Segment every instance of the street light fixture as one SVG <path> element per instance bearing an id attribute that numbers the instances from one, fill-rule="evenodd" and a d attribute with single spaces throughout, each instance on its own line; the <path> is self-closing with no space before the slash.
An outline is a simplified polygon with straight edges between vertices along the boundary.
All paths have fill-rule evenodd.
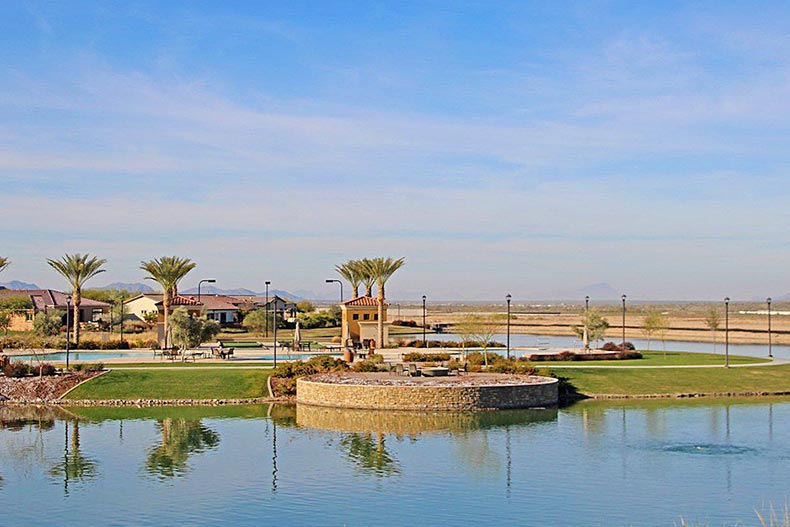
<path id="1" fill-rule="evenodd" d="M 621 298 L 622 302 L 622 343 L 621 347 L 624 352 L 625 349 L 625 327 L 626 305 L 626 298 L 627 298 L 626 294 L 622 294 Z"/>
<path id="2" fill-rule="evenodd" d="M 589 309 L 589 302 L 590 298 L 589 296 L 585 296 L 585 311 L 586 313 Z"/>
<path id="3" fill-rule="evenodd" d="M 69 371 L 70 346 L 70 324 L 71 302 L 71 298 L 67 296 L 66 301 L 67 306 L 66 321 L 66 335 L 67 337 L 66 342 L 66 370 Z"/>
<path id="4" fill-rule="evenodd" d="M 726 296 L 724 300 L 725 304 L 725 367 L 729 368 L 729 308 L 730 298 Z"/>
<path id="5" fill-rule="evenodd" d="M 511 352 L 510 344 L 511 322 L 511 302 L 512 298 L 511 294 L 506 294 L 507 310 L 507 351 L 506 353 L 507 359 L 510 359 L 510 350 Z"/>
<path id="6" fill-rule="evenodd" d="M 216 279 L 204 279 L 199 281 L 197 288 L 197 299 L 199 303 L 201 300 L 201 287 L 202 283 L 216 283 Z"/>
<path id="7" fill-rule="evenodd" d="M 773 357 L 772 352 L 772 335 L 771 318 L 771 314 L 772 298 L 768 297 L 766 300 L 768 309 L 768 357 L 771 358 Z"/>
<path id="8" fill-rule="evenodd" d="M 423 313 L 423 322 L 422 326 L 423 332 L 423 344 L 426 348 L 427 346 L 426 327 L 426 302 L 427 298 L 426 295 L 422 295 Z"/>
<path id="9" fill-rule="evenodd" d="M 340 303 L 342 304 L 344 299 L 343 290 L 343 283 L 341 280 L 335 279 L 326 279 L 325 282 L 328 283 L 338 283 L 340 286 Z"/>
<path id="10" fill-rule="evenodd" d="M 120 297 L 120 348 L 123 348 L 123 332 L 124 312 L 124 297 L 122 294 Z"/>
<path id="11" fill-rule="evenodd" d="M 273 348 L 274 352 L 273 357 L 273 365 L 276 369 L 277 365 L 277 323 L 276 319 L 277 315 L 277 304 L 275 301 L 274 308 L 274 317 L 273 323 L 274 321 L 273 330 Z"/>
<path id="12" fill-rule="evenodd" d="M 265 308 L 265 337 L 269 338 L 268 337 L 268 330 L 269 320 L 268 316 L 269 310 L 269 285 L 272 283 L 269 281 L 265 281 L 265 301 L 266 299 Z"/>

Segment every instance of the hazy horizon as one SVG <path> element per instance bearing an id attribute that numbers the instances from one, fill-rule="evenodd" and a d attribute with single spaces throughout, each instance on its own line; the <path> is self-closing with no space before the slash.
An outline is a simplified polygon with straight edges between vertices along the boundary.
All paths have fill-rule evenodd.
<path id="1" fill-rule="evenodd" d="M 334 265 L 354 257 L 405 256 L 408 264 L 387 284 L 390 298 L 491 299 L 510 293 L 517 299 L 567 295 L 602 282 L 634 299 L 753 299 L 790 294 L 790 249 L 787 168 L 790 164 L 790 7 L 781 2 L 751 3 L 584 3 L 460 2 L 262 3 L 127 2 L 119 4 L 30 2 L 0 4 L 5 27 L 0 52 L 5 66 L 0 73 L 0 158 L 2 255 L 12 259 L 0 282 L 19 280 L 59 289 L 66 287 L 44 259 L 85 251 L 109 260 L 106 273 L 88 284 L 143 281 L 139 261 L 176 253 L 199 263 L 184 284 L 191 288 L 201 278 L 216 278 L 218 287 L 262 290 L 267 279 L 278 289 L 333 294 Z"/>

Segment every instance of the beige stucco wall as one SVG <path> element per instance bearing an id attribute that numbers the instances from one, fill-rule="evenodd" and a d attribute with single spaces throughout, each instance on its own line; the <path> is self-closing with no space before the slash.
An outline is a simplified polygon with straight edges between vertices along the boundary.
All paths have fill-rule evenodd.
<path id="1" fill-rule="evenodd" d="M 306 377 L 297 381 L 297 402 L 301 404 L 336 407 L 367 409 L 412 410 L 465 410 L 522 408 L 556 406 L 558 402 L 558 379 L 540 377 L 541 383 L 514 385 L 465 386 L 389 386 L 336 384 L 315 382 Z"/>

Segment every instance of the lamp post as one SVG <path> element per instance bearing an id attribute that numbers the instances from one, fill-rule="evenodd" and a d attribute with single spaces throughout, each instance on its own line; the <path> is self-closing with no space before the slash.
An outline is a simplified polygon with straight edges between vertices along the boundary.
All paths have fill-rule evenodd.
<path id="1" fill-rule="evenodd" d="M 625 349 L 625 327 L 626 305 L 626 298 L 627 298 L 626 294 L 622 294 L 621 298 L 622 302 L 622 345 L 621 345 L 623 352 Z"/>
<path id="2" fill-rule="evenodd" d="M 326 279 L 325 282 L 328 283 L 338 283 L 340 286 L 340 303 L 342 304 L 344 299 L 343 290 L 343 283 L 341 280 L 333 279 Z"/>
<path id="3" fill-rule="evenodd" d="M 768 309 L 768 357 L 771 358 L 773 357 L 772 352 L 772 335 L 771 318 L 771 314 L 772 298 L 768 297 L 766 300 Z"/>
<path id="4" fill-rule="evenodd" d="M 586 313 L 589 309 L 589 302 L 590 298 L 589 296 L 585 296 L 585 311 Z"/>
<path id="5" fill-rule="evenodd" d="M 277 306 L 276 301 L 274 305 L 273 336 L 273 348 L 274 352 L 273 359 L 273 364 L 276 369 L 277 366 L 277 323 L 276 319 L 277 315 Z"/>
<path id="6" fill-rule="evenodd" d="M 199 303 L 201 300 L 201 287 L 202 283 L 216 283 L 216 279 L 204 279 L 199 281 L 197 288 L 197 299 Z"/>
<path id="7" fill-rule="evenodd" d="M 268 325 L 269 320 L 268 316 L 269 308 L 269 285 L 272 283 L 269 281 L 265 281 L 265 297 L 266 301 L 265 306 L 266 313 L 265 320 L 265 337 L 268 337 Z"/>
<path id="8" fill-rule="evenodd" d="M 423 318 L 423 325 L 422 323 L 423 329 L 423 343 L 425 347 L 427 347 L 426 326 L 426 302 L 427 298 L 426 295 L 422 295 Z"/>
<path id="9" fill-rule="evenodd" d="M 69 370 L 70 346 L 70 324 L 71 302 L 71 298 L 67 296 L 66 301 L 67 306 L 66 321 L 66 334 L 67 338 L 66 343 L 66 370 Z"/>
<path id="10" fill-rule="evenodd" d="M 724 300 L 725 304 L 725 367 L 729 368 L 729 308 L 730 298 L 726 296 Z"/>
<path id="11" fill-rule="evenodd" d="M 124 310 L 124 297 L 123 294 L 120 298 L 120 348 L 123 348 L 123 332 Z"/>
<path id="12" fill-rule="evenodd" d="M 507 351 L 506 353 L 507 359 L 510 359 L 510 344 L 511 322 L 511 302 L 512 298 L 511 294 L 506 294 L 507 310 Z"/>

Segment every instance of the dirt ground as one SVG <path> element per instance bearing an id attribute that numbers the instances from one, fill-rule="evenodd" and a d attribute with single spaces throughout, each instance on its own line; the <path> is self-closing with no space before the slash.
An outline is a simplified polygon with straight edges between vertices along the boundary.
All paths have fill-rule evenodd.
<path id="1" fill-rule="evenodd" d="M 724 306 L 710 303 L 687 303 L 683 304 L 661 304 L 626 306 L 626 339 L 647 338 L 643 328 L 643 318 L 653 309 L 667 316 L 669 327 L 665 336 L 666 340 L 680 340 L 700 342 L 713 342 L 714 332 L 707 327 L 706 319 L 711 309 L 717 309 L 720 316 L 720 327 L 715 333 L 716 342 L 724 342 L 725 316 Z M 511 329 L 512 333 L 558 335 L 572 335 L 574 326 L 579 326 L 584 306 L 556 305 L 512 305 Z M 768 320 L 766 304 L 730 304 L 729 337 L 731 343 L 760 344 L 768 341 Z M 468 313 L 506 313 L 504 305 L 444 305 L 432 306 L 427 311 L 426 324 L 452 324 Z M 772 342 L 776 344 L 790 344 L 790 304 L 784 303 L 772 306 L 771 329 Z M 622 312 L 620 306 L 596 306 L 611 325 L 606 339 L 619 340 L 622 330 Z M 422 322 L 422 308 L 418 306 L 401 306 L 400 313 L 401 319 Z M 398 317 L 397 309 L 390 307 L 390 320 Z M 763 313 L 747 313 L 753 311 Z"/>

